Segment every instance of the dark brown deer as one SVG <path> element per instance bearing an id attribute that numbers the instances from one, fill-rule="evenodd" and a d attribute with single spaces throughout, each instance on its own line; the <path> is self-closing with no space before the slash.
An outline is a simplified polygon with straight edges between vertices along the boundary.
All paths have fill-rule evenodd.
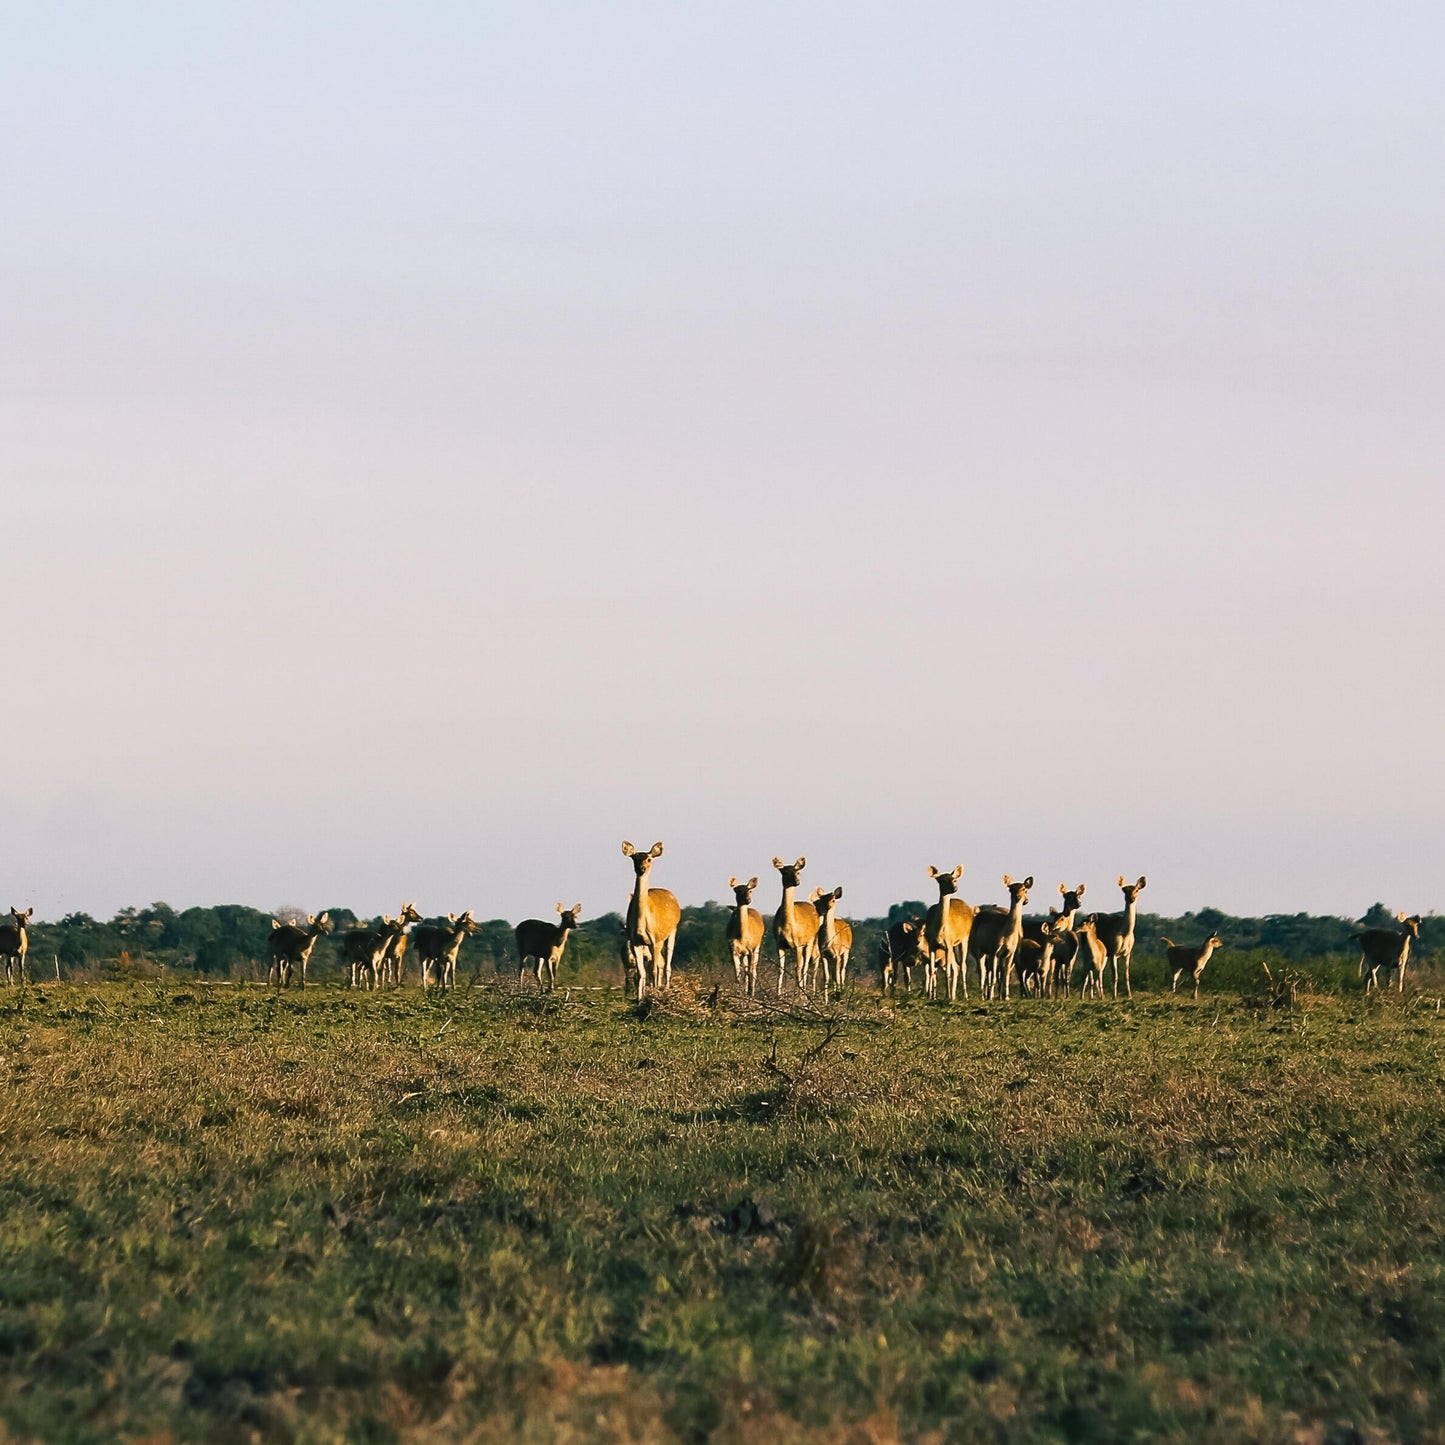
<path id="1" fill-rule="evenodd" d="M 352 928 L 341 936 L 342 961 L 347 968 L 350 988 L 376 988 L 387 943 L 387 935 L 382 928 L 391 922 L 389 915 L 382 914 L 381 926 Z"/>
<path id="2" fill-rule="evenodd" d="M 928 958 L 922 917 L 916 915 L 911 918 L 897 921 L 889 927 L 879 940 L 878 959 L 882 989 L 885 994 L 895 993 L 898 976 L 901 970 L 907 992 L 911 992 L 912 971 L 915 966 L 928 967 Z"/>
<path id="3" fill-rule="evenodd" d="M 1390 974 L 1395 973 L 1398 980 L 1398 991 L 1403 992 L 1409 955 L 1412 943 L 1418 939 L 1421 921 L 1418 915 L 1408 917 L 1401 911 L 1396 920 L 1403 926 L 1399 929 L 1365 929 L 1350 936 L 1361 944 L 1360 975 L 1365 978 L 1366 993 L 1378 986 L 1378 976 L 1383 968 L 1386 975 L 1385 987 L 1390 987 Z"/>
<path id="4" fill-rule="evenodd" d="M 289 987 L 295 973 L 299 969 L 299 986 L 304 989 L 308 962 L 317 940 L 321 935 L 330 931 L 330 914 L 324 912 L 318 916 L 308 915 L 305 927 L 297 923 L 282 923 L 273 918 L 271 933 L 268 940 L 270 961 L 267 978 L 268 986 L 274 977 L 278 988 Z"/>
<path id="5" fill-rule="evenodd" d="M 408 945 L 407 926 L 420 922 L 421 916 L 414 903 L 404 903 L 401 910 L 395 918 L 384 921 L 382 930 L 385 936 L 385 946 L 380 965 L 382 977 L 386 983 L 399 988 L 403 983 L 405 958 Z"/>
<path id="6" fill-rule="evenodd" d="M 1176 993 L 1179 980 L 1186 973 L 1192 978 L 1194 999 L 1198 998 L 1201 978 L 1207 962 L 1215 949 L 1223 946 L 1223 940 L 1213 931 L 1203 945 L 1178 945 L 1166 937 L 1161 938 L 1166 950 L 1167 965 L 1171 980 L 1171 991 Z"/>
<path id="7" fill-rule="evenodd" d="M 556 978 L 570 932 L 577 928 L 581 904 L 575 904 L 569 910 L 560 902 L 555 905 L 560 920 L 555 924 L 544 920 L 527 919 L 517 925 L 514 934 L 519 956 L 519 986 L 530 959 L 539 991 L 542 987 L 541 972 L 545 966 L 549 976 L 547 987 L 549 992 L 555 988 Z"/>
<path id="8" fill-rule="evenodd" d="M 1096 929 L 1098 937 L 1105 947 L 1108 959 L 1113 962 L 1113 997 L 1118 998 L 1120 964 L 1123 968 L 1126 996 L 1132 996 L 1130 980 L 1130 960 L 1135 940 L 1136 902 L 1139 893 L 1145 888 L 1147 880 L 1142 874 L 1135 883 L 1129 885 L 1121 874 L 1117 882 L 1124 895 L 1125 910 L 1118 914 L 1096 915 Z"/>
<path id="9" fill-rule="evenodd" d="M 0 957 L 4 960 L 6 984 L 13 980 L 23 984 L 29 979 L 26 962 L 29 944 L 28 935 L 28 925 L 33 913 L 33 906 L 23 911 L 11 907 L 9 921 L 0 925 Z"/>
<path id="10" fill-rule="evenodd" d="M 455 987 L 456 965 L 460 948 L 466 936 L 481 926 L 473 919 L 472 910 L 468 909 L 460 915 L 449 912 L 446 923 L 419 924 L 414 928 L 412 937 L 422 974 L 423 990 L 431 988 L 434 974 L 442 991 Z"/>

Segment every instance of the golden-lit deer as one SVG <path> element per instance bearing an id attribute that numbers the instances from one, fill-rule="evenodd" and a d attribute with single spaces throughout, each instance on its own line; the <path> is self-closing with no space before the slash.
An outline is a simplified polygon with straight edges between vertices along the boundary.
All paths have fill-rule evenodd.
<path id="1" fill-rule="evenodd" d="M 1106 964 L 1109 956 L 1107 947 L 1098 933 L 1099 915 L 1090 913 L 1073 931 L 1073 937 L 1077 940 L 1079 960 L 1084 970 L 1080 997 L 1086 997 L 1091 990 L 1102 999 Z"/>
<path id="2" fill-rule="evenodd" d="M 402 985 L 404 974 L 404 966 L 408 943 L 407 926 L 420 922 L 421 916 L 414 903 L 404 903 L 400 912 L 394 919 L 384 919 L 382 929 L 385 940 L 385 945 L 380 963 L 381 976 L 385 982 L 397 987 Z"/>
<path id="3" fill-rule="evenodd" d="M 938 966 L 941 961 L 945 969 L 950 1003 L 956 1000 L 961 979 L 964 998 L 968 997 L 966 963 L 975 915 L 974 909 L 956 896 L 957 882 L 964 870 L 960 864 L 950 873 L 941 872 L 930 864 L 929 875 L 939 884 L 940 900 L 927 911 L 924 926 L 928 955 L 926 978 L 928 995 L 932 997 L 936 987 Z"/>
<path id="4" fill-rule="evenodd" d="M 879 939 L 878 960 L 882 989 L 885 994 L 895 993 L 898 976 L 901 971 L 906 991 L 911 993 L 912 971 L 915 966 L 929 966 L 923 917 L 916 915 L 892 924 Z"/>
<path id="5" fill-rule="evenodd" d="M 1126 996 L 1132 996 L 1129 973 L 1130 959 L 1135 940 L 1136 902 L 1138 895 L 1146 886 L 1146 878 L 1141 875 L 1135 883 L 1129 884 L 1121 874 L 1117 882 L 1124 895 L 1125 910 L 1118 914 L 1096 915 L 1096 931 L 1113 965 L 1113 997 L 1118 998 L 1120 964 L 1123 968 Z"/>
<path id="6" fill-rule="evenodd" d="M 556 977 L 570 932 L 577 929 L 581 903 L 568 909 L 560 902 L 555 905 L 560 920 L 555 924 L 544 920 L 528 919 L 518 924 L 515 930 L 515 939 L 519 957 L 519 987 L 530 959 L 539 991 L 542 987 L 541 972 L 545 966 L 549 976 L 547 987 L 549 991 L 555 988 Z"/>
<path id="7" fill-rule="evenodd" d="M 1007 912 L 991 908 L 978 910 L 974 915 L 968 951 L 978 962 L 981 991 L 986 998 L 996 997 L 1001 976 L 1005 997 L 1009 997 L 1010 980 L 1018 947 L 1024 936 L 1022 911 L 1033 883 L 1032 875 L 1019 882 L 1004 874 L 1003 882 L 1010 895 L 1010 905 Z"/>
<path id="8" fill-rule="evenodd" d="M 1216 932 L 1212 932 L 1203 945 L 1178 945 L 1166 937 L 1161 938 L 1166 950 L 1167 966 L 1171 979 L 1171 991 L 1176 993 L 1179 980 L 1185 974 L 1190 975 L 1193 985 L 1193 996 L 1197 1000 L 1203 971 L 1213 951 L 1224 944 Z"/>
<path id="9" fill-rule="evenodd" d="M 738 985 L 751 997 L 756 993 L 758 969 L 764 936 L 764 921 L 760 912 L 750 906 L 753 893 L 759 884 L 759 878 L 755 876 L 743 883 L 735 877 L 729 877 L 729 887 L 734 891 L 735 901 L 726 925 L 725 934 L 730 950 Z"/>
<path id="10" fill-rule="evenodd" d="M 481 926 L 473 919 L 472 910 L 468 909 L 460 915 L 449 912 L 446 923 L 418 924 L 413 931 L 412 938 L 421 971 L 423 989 L 430 989 L 435 973 L 442 991 L 455 987 L 456 966 L 460 948 L 465 937 Z"/>
<path id="11" fill-rule="evenodd" d="M 1386 975 L 1385 987 L 1390 988 L 1390 977 L 1393 972 L 1398 980 L 1398 990 L 1403 992 L 1407 965 L 1412 942 L 1418 939 L 1421 921 L 1418 915 L 1408 917 L 1401 911 L 1396 915 L 1402 929 L 1365 929 L 1350 936 L 1361 944 L 1360 975 L 1365 978 L 1366 993 L 1378 986 L 1378 976 L 1383 968 Z"/>
<path id="12" fill-rule="evenodd" d="M 774 919 L 774 931 L 778 965 L 778 996 L 783 992 L 787 956 L 790 952 L 795 958 L 798 987 L 805 992 L 816 959 L 817 937 L 822 920 L 811 903 L 797 904 L 795 898 L 801 872 L 806 865 L 806 856 L 800 856 L 791 866 L 775 855 L 772 861 L 774 868 L 780 872 L 782 887 L 782 900 Z"/>
<path id="13" fill-rule="evenodd" d="M 0 925 L 0 957 L 4 960 L 6 984 L 13 980 L 23 984 L 28 980 L 26 961 L 29 943 L 28 936 L 28 925 L 33 913 L 33 906 L 23 911 L 11 907 L 9 921 Z"/>
<path id="14" fill-rule="evenodd" d="M 274 977 L 278 988 L 290 986 L 294 973 L 299 969 L 300 987 L 304 989 L 308 962 L 318 937 L 330 930 L 330 913 L 324 912 L 318 916 L 308 915 L 305 927 L 297 923 L 282 923 L 274 919 L 268 941 L 270 961 L 267 978 L 268 986 Z"/>
<path id="15" fill-rule="evenodd" d="M 818 945 L 822 964 L 825 998 L 830 984 L 840 993 L 846 986 L 848 965 L 853 945 L 853 930 L 850 923 L 836 917 L 836 905 L 843 895 L 843 888 L 840 886 L 831 891 L 815 890 L 811 900 L 820 918 Z"/>
<path id="16" fill-rule="evenodd" d="M 1065 995 L 1069 992 L 1071 974 L 1078 948 L 1072 933 L 1075 917 L 1086 889 L 1083 883 L 1072 889 L 1062 882 L 1057 887 L 1062 899 L 1062 907 L 1057 910 L 1050 908 L 1045 920 L 1025 920 L 1023 937 L 1039 945 L 1041 958 L 1043 944 L 1051 937 L 1053 946 L 1048 956 L 1046 987 L 1051 997 L 1056 991 L 1061 978 Z"/>
<path id="17" fill-rule="evenodd" d="M 623 855 L 631 859 L 635 873 L 635 887 L 626 912 L 626 945 L 637 973 L 637 996 L 640 1002 L 649 984 L 648 977 L 650 969 L 652 989 L 665 991 L 669 986 L 681 910 L 675 895 L 668 890 L 650 888 L 647 876 L 653 861 L 664 853 L 663 843 L 658 841 L 646 852 L 635 849 L 631 843 L 624 840 L 622 846 Z"/>

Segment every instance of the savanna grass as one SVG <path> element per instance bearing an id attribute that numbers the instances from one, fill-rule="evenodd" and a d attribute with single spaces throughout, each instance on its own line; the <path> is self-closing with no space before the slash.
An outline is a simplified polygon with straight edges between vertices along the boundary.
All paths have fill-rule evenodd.
<path id="1" fill-rule="evenodd" d="M 0 997 L 0 1420 L 15 1440 L 722 1441 L 1445 1440 L 1445 1107 L 1441 1087 L 1445 1020 L 1417 994 L 1366 1002 L 1358 996 L 1136 997 L 1132 1003 L 890 1004 L 863 993 L 822 1015 L 755 1007 L 681 979 L 674 1000 L 640 1011 L 612 991 L 524 998 L 502 985 L 440 997 L 144 983 L 14 990 Z"/>

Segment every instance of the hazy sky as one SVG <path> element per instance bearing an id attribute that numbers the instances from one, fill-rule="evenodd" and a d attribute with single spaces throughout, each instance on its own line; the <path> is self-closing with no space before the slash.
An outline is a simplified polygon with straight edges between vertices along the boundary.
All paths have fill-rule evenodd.
<path id="1" fill-rule="evenodd" d="M 588 915 L 621 906 L 632 880 L 619 840 L 668 843 L 653 879 L 698 902 L 757 871 L 774 906 L 773 853 L 809 855 L 806 884 L 844 885 L 850 913 L 932 893 L 925 867 L 966 863 L 963 897 L 1002 900 L 1001 872 L 1086 882 L 1103 904 L 1118 873 L 1150 875 L 1146 905 L 1264 911 L 1445 908 L 1445 596 L 1436 559 L 1445 518 L 1445 17 L 1438 5 L 1133 4 L 10 4 L 0 9 L 0 592 L 9 701 L 0 724 L 0 904 L 33 902 L 41 916 L 151 902 L 454 909 L 515 918 L 580 898 Z"/>

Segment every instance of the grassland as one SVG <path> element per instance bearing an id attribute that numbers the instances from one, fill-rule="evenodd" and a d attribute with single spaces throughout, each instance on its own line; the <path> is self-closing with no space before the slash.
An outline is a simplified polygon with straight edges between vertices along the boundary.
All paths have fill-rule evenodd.
<path id="1" fill-rule="evenodd" d="M 1428 992 L 1368 1001 L 1356 993 L 1294 998 L 1137 996 L 1131 1004 L 891 1005 L 862 993 L 832 1019 L 756 1009 L 683 979 L 672 1002 L 640 1011 L 612 992 L 574 990 L 543 1001 L 494 984 L 444 999 L 312 989 L 303 996 L 165 981 L 17 989 L 0 996 L 0 1432 L 15 1440 L 280 1441 L 1074 1441 L 1140 1439 L 1324 1442 L 1445 1440 L 1445 1021 Z"/>

